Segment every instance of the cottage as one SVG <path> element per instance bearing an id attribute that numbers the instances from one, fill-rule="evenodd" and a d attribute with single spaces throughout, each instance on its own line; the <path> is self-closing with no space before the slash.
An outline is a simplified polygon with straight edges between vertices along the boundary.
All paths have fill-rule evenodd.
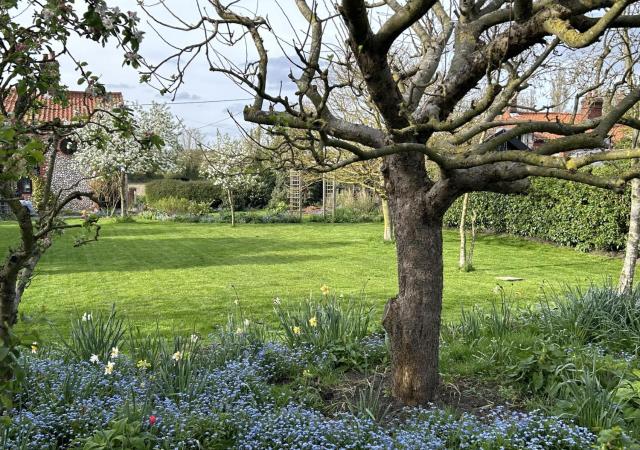
<path id="1" fill-rule="evenodd" d="M 35 122 L 49 122 L 58 119 L 65 123 L 73 123 L 78 117 L 90 114 L 97 109 L 109 109 L 123 105 L 123 95 L 119 92 L 111 92 L 104 96 L 96 96 L 83 91 L 67 91 L 68 102 L 64 105 L 54 103 L 53 98 L 47 95 L 41 97 L 42 107 L 35 112 L 31 120 Z M 84 191 L 91 191 L 89 182 L 91 177 L 81 165 L 73 158 L 78 145 L 70 138 L 60 140 L 57 150 L 56 160 L 52 177 L 52 192 L 55 193 L 72 189 Z M 45 176 L 47 168 L 46 163 L 34 169 L 34 176 L 18 180 L 16 187 L 16 194 L 24 200 L 30 200 L 33 194 L 33 178 Z M 69 208 L 77 210 L 94 208 L 95 206 L 90 199 L 81 199 L 70 202 Z M 5 107 L 8 113 L 13 111 L 17 98 L 16 92 L 12 92 L 5 100 Z"/>

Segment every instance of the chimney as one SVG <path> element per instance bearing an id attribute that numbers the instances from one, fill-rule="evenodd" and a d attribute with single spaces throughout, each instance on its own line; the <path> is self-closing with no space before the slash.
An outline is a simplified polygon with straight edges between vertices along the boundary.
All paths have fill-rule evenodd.
<path id="1" fill-rule="evenodd" d="M 44 81 L 50 86 L 47 91 L 48 95 L 53 95 L 57 92 L 60 81 L 60 63 L 56 60 L 56 56 L 54 52 L 50 51 L 48 55 L 43 56 L 41 67 L 41 75 Z"/>
<path id="2" fill-rule="evenodd" d="M 581 107 L 581 113 L 585 119 L 591 119 L 601 117 L 603 112 L 603 106 L 604 102 L 602 97 L 597 96 L 594 94 L 590 93 L 582 100 Z"/>

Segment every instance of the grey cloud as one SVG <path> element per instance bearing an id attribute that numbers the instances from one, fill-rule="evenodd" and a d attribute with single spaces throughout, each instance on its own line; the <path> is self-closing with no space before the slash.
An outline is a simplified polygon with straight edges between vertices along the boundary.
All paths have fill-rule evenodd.
<path id="1" fill-rule="evenodd" d="M 110 89 L 134 89 L 136 86 L 130 84 L 124 83 L 108 83 L 107 82 L 106 87 Z"/>
<path id="2" fill-rule="evenodd" d="M 268 83 L 268 87 L 272 89 L 279 89 L 282 85 L 283 90 L 290 91 L 295 90 L 295 86 L 288 76 L 293 71 L 294 76 L 298 76 L 300 71 L 297 67 L 290 62 L 286 57 L 283 56 L 275 58 L 269 60 L 267 81 Z"/>

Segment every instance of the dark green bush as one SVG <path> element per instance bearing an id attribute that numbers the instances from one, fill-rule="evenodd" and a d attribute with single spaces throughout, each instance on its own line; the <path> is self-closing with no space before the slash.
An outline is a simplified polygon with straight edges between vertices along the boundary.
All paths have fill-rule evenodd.
<path id="1" fill-rule="evenodd" d="M 491 193 L 472 193 L 471 198 L 471 208 L 477 211 L 477 228 L 488 231 L 541 239 L 565 246 L 573 246 L 580 250 L 620 250 L 624 248 L 627 234 L 630 196 L 628 190 L 621 194 L 576 183 L 552 179 L 533 179 L 528 195 L 507 195 Z M 457 227 L 460 215 L 461 201 L 459 198 L 446 214 L 444 221 L 446 226 Z M 594 172 L 607 173 L 620 169 L 613 166 L 597 168 Z"/>
<path id="2" fill-rule="evenodd" d="M 210 181 L 203 180 L 201 181 L 185 181 L 173 179 L 161 179 L 152 181 L 146 184 L 145 190 L 147 199 L 151 202 L 170 197 L 181 198 L 196 202 L 203 202 L 216 205 L 221 203 L 225 195 L 221 188 L 215 185 Z"/>
<path id="3" fill-rule="evenodd" d="M 221 187 L 214 185 L 210 180 L 185 181 L 174 179 L 162 179 L 152 181 L 146 184 L 146 198 L 151 202 L 170 197 L 186 199 L 195 202 L 206 203 L 214 207 L 222 206 L 228 209 L 227 200 L 227 194 Z M 253 183 L 245 188 L 234 192 L 234 205 L 237 210 L 252 208 L 262 208 L 267 205 L 274 185 L 274 177 L 264 175 L 259 183 Z"/>

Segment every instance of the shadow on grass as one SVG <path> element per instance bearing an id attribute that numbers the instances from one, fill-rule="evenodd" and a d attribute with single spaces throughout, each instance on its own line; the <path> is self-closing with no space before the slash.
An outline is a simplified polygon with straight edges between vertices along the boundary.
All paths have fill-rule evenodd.
<path id="1" fill-rule="evenodd" d="M 345 241 L 324 242 L 320 253 L 318 243 L 313 241 L 284 241 L 278 237 L 272 238 L 214 236 L 207 238 L 196 238 L 138 239 L 124 242 L 115 235 L 108 239 L 103 239 L 95 243 L 79 248 L 73 248 L 67 240 L 60 242 L 43 257 L 44 264 L 39 266 L 38 274 L 51 275 L 90 272 L 168 270 L 221 266 L 254 265 L 276 265 L 293 264 L 329 258 L 343 248 L 350 247 L 352 243 Z"/>

